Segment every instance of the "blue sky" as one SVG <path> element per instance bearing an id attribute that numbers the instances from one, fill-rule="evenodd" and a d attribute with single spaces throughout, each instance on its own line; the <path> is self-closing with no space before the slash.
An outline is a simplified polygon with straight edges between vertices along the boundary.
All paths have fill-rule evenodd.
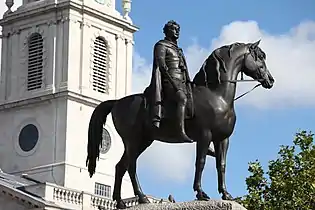
<path id="1" fill-rule="evenodd" d="M 291 144 L 295 133 L 298 129 L 315 130 L 315 114 L 314 101 L 315 88 L 312 88 L 312 83 L 315 79 L 315 64 L 310 57 L 315 58 L 315 15 L 314 11 L 315 2 L 311 0 L 295 1 L 291 0 L 265 1 L 211 1 L 207 0 L 191 1 L 174 1 L 160 0 L 158 1 L 133 1 L 131 15 L 133 22 L 141 28 L 135 35 L 135 51 L 133 81 L 134 92 L 141 91 L 149 81 L 152 53 L 152 47 L 157 40 L 163 38 L 162 28 L 167 20 L 174 19 L 181 24 L 181 33 L 180 44 L 183 48 L 188 58 L 188 64 L 194 68 L 199 68 L 205 56 L 209 54 L 214 47 L 224 43 L 243 40 L 253 41 L 262 37 L 262 47 L 267 53 L 267 64 L 270 63 L 271 71 L 275 77 L 278 87 L 268 91 L 260 89 L 243 98 L 236 104 L 237 124 L 234 133 L 230 139 L 230 145 L 227 163 L 227 187 L 233 196 L 240 196 L 246 193 L 245 179 L 248 175 L 248 162 L 259 159 L 265 168 L 269 160 L 274 159 L 281 144 Z M 192 188 L 194 169 L 194 145 L 176 146 L 159 143 L 156 143 L 139 159 L 139 176 L 144 192 L 157 197 L 167 197 L 171 192 L 177 201 L 190 200 L 195 198 Z M 203 177 L 203 189 L 213 198 L 220 198 L 217 192 L 217 178 L 213 160 L 209 156 Z M 176 168 L 180 163 L 180 158 L 188 156 L 186 165 Z M 247 84 L 239 88 L 240 92 L 245 91 L 254 84 Z M 191 77 L 193 77 L 196 69 L 192 69 Z M 180 172 L 188 174 L 180 177 Z M 308 54 L 309 58 L 305 58 L 304 53 Z M 221 30 L 224 25 L 226 30 Z M 175 155 L 171 153 L 176 150 Z"/>
<path id="2" fill-rule="evenodd" d="M 205 58 L 216 47 L 233 42 L 240 41 L 247 42 L 262 39 L 261 48 L 267 53 L 267 64 L 276 81 L 274 88 L 268 91 L 261 88 L 256 90 L 240 100 L 236 104 L 237 123 L 234 133 L 230 139 L 230 145 L 227 161 L 227 187 L 232 196 L 240 196 L 246 193 L 245 179 L 248 175 L 248 162 L 259 159 L 265 168 L 269 160 L 274 159 L 281 144 L 291 144 L 294 135 L 299 129 L 303 129 L 315 131 L 315 89 L 313 84 L 315 80 L 315 0 L 297 0 L 233 1 L 222 0 L 218 1 L 201 0 L 195 1 L 178 1 L 160 0 L 156 1 L 134 0 L 132 6 L 131 17 L 135 25 L 139 26 L 140 30 L 135 33 L 134 63 L 133 70 L 133 92 L 142 91 L 149 82 L 151 72 L 152 48 L 156 41 L 163 38 L 162 30 L 164 23 L 173 18 L 181 24 L 181 33 L 180 44 L 186 55 L 191 76 L 193 77 Z M 143 190 L 147 194 L 165 198 L 171 193 L 179 201 L 195 199 L 195 195 L 192 189 L 194 170 L 195 144 L 187 145 L 170 145 L 156 142 L 139 158 L 138 173 Z M 203 176 L 203 189 L 213 198 L 220 198 L 217 189 L 217 177 L 213 158 L 208 157 Z M 255 84 L 238 85 L 238 94 L 248 90 Z M 116 6 L 120 7 L 121 1 L 117 1 Z"/>
<path id="3" fill-rule="evenodd" d="M 226 0 L 214 1 L 201 0 L 195 1 L 174 1 L 160 0 L 158 1 L 133 1 L 131 16 L 135 25 L 140 26 L 140 31 L 135 34 L 136 48 L 137 52 L 146 57 L 151 59 L 151 50 L 152 46 L 162 35 L 162 28 L 166 21 L 170 19 L 176 19 L 181 25 L 181 43 L 182 47 L 186 47 L 192 43 L 191 39 L 197 37 L 201 44 L 208 45 L 211 39 L 219 35 L 222 26 L 236 20 L 254 20 L 258 22 L 261 28 L 271 33 L 283 33 L 304 20 L 314 20 L 314 0 L 308 0 L 297 1 L 291 0 L 282 0 L 274 1 L 270 0 L 257 2 L 249 0 L 237 1 L 230 1 Z"/>

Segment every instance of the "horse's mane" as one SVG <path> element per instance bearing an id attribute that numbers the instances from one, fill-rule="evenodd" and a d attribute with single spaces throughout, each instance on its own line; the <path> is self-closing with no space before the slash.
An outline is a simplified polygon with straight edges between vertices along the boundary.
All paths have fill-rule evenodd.
<path id="1" fill-rule="evenodd" d="M 214 50 L 208 57 L 204 62 L 198 73 L 195 75 L 194 79 L 194 83 L 197 85 L 203 85 L 207 86 L 213 84 L 213 85 L 220 84 L 221 82 L 220 76 L 222 71 L 227 73 L 226 61 L 231 58 L 236 49 L 240 47 L 244 47 L 247 45 L 244 43 L 239 43 L 237 42 L 229 45 L 225 45 Z"/>

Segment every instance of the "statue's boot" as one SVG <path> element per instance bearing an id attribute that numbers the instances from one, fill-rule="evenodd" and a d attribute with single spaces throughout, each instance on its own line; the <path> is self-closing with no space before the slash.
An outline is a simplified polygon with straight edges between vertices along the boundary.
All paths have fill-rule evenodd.
<path id="1" fill-rule="evenodd" d="M 184 123 L 185 117 L 185 105 L 181 105 L 178 107 L 177 114 L 177 133 L 176 137 L 182 140 L 183 143 L 193 143 L 193 140 L 191 139 L 186 135 Z"/>

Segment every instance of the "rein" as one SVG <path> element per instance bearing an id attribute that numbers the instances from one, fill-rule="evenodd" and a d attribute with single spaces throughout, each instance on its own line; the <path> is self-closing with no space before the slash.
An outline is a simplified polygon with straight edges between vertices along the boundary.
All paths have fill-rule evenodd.
<path id="1" fill-rule="evenodd" d="M 243 79 L 239 80 L 225 80 L 221 82 L 229 82 L 233 83 L 244 82 L 252 82 L 257 81 L 259 80 L 249 79 Z M 255 85 L 252 89 L 251 89 L 236 97 L 234 100 L 235 101 L 239 99 L 248 94 L 254 90 L 258 87 L 262 85 L 260 84 Z M 206 82 L 206 87 L 208 87 L 208 82 Z"/>
<path id="2" fill-rule="evenodd" d="M 257 81 L 259 80 L 249 79 L 243 79 L 243 75 L 242 74 L 242 79 L 240 80 L 226 80 L 225 82 L 237 83 L 238 82 L 250 82 Z M 235 101 L 241 98 L 254 90 L 258 87 L 262 85 L 260 84 L 255 85 L 252 89 L 251 89 L 236 97 L 234 100 Z"/>
<path id="3" fill-rule="evenodd" d="M 260 84 L 255 85 L 252 89 L 251 89 L 236 97 L 234 100 L 235 101 L 241 98 L 251 92 L 258 87 L 262 85 Z"/>

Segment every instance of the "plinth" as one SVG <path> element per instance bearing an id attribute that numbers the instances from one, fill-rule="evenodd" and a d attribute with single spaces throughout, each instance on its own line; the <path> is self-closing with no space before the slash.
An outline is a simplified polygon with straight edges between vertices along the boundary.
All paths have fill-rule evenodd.
<path id="1" fill-rule="evenodd" d="M 139 205 L 128 208 L 128 210 L 246 210 L 245 208 L 236 202 L 232 201 L 216 200 L 211 200 L 209 201 L 192 201 L 188 202 L 170 203 L 164 203 L 156 204 L 158 203 L 143 204 L 139 204 Z"/>

